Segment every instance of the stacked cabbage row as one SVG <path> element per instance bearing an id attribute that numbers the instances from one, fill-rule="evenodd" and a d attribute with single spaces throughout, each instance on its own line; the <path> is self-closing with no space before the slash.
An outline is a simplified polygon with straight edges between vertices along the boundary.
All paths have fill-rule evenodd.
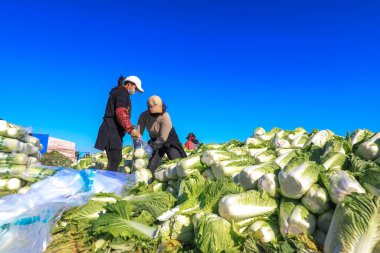
<path id="1" fill-rule="evenodd" d="M 30 135 L 27 130 L 20 126 L 8 122 L 4 120 L 0 120 L 0 196 L 1 196 L 17 192 L 25 192 L 28 188 L 28 181 L 33 181 L 36 179 L 28 180 L 29 178 L 33 178 L 34 174 L 31 174 L 32 168 L 41 158 L 40 150 L 42 149 L 39 139 Z"/>
<path id="2" fill-rule="evenodd" d="M 375 134 L 367 130 L 358 130 L 344 138 L 328 130 L 308 132 L 301 127 L 291 131 L 275 128 L 268 132 L 258 127 L 253 136 L 244 143 L 234 140 L 224 144 L 203 145 L 186 158 L 168 162 L 160 166 L 153 177 L 145 174 L 141 183 L 120 199 L 100 205 L 97 209 L 87 205 L 64 216 L 62 221 L 70 223 L 69 229 L 83 230 L 82 223 L 86 222 L 85 230 L 86 238 L 81 238 L 83 246 L 96 252 L 132 252 L 136 251 L 151 252 L 171 252 L 185 250 L 193 250 L 197 252 L 339 252 L 343 253 L 364 252 L 379 252 L 380 228 L 380 133 Z M 138 154 L 134 160 L 145 158 L 145 154 Z M 68 219 L 77 214 L 77 219 Z M 62 231 L 67 231 L 62 227 L 57 227 Z M 142 183 L 154 181 L 148 185 Z"/>
<path id="3" fill-rule="evenodd" d="M 92 154 L 86 157 L 80 158 L 73 166 L 75 169 L 80 170 L 91 168 L 100 169 L 106 169 L 108 164 L 108 160 L 105 151 L 104 152 L 100 152 L 95 154 Z M 125 146 L 122 150 L 122 160 L 119 167 L 120 167 L 121 171 L 125 171 L 129 173 L 131 168 L 130 167 L 131 162 L 130 161 L 132 158 L 132 147 L 130 146 Z"/>

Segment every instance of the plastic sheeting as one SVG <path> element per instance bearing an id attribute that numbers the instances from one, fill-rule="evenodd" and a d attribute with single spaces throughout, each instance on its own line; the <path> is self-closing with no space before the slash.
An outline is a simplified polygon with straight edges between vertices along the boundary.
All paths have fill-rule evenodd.
<path id="1" fill-rule="evenodd" d="M 52 176 L 31 185 L 30 190 L 25 194 L 15 194 L 6 196 L 0 199 L 0 252 L 15 253 L 32 253 L 43 252 L 48 245 L 51 239 L 50 230 L 59 220 L 64 211 L 73 207 L 83 205 L 87 203 L 92 195 L 101 192 L 108 192 L 120 195 L 124 189 L 128 188 L 134 184 L 134 176 L 126 174 L 110 171 L 89 169 L 80 171 L 66 168 L 56 168 L 57 172 Z"/>

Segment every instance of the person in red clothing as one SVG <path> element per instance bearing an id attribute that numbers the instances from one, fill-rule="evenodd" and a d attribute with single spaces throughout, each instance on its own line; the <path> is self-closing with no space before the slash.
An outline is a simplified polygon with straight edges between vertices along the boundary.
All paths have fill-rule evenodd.
<path id="1" fill-rule="evenodd" d="M 135 128 L 130 121 L 132 108 L 130 96 L 135 94 L 136 90 L 143 94 L 144 91 L 141 85 L 141 80 L 135 76 L 129 76 L 125 79 L 121 76 L 118 81 L 118 85 L 110 91 L 108 100 L 103 118 L 103 121 L 99 129 L 95 147 L 100 150 L 106 150 L 108 161 L 108 170 L 117 171 L 122 158 L 122 148 L 123 138 L 127 132 L 132 138 L 137 138 L 141 137 L 140 133 Z"/>
<path id="2" fill-rule="evenodd" d="M 186 136 L 187 142 L 185 144 L 185 148 L 188 150 L 193 150 L 198 146 L 199 142 L 196 138 L 197 137 L 193 134 L 195 133 L 189 133 L 187 137 Z"/>

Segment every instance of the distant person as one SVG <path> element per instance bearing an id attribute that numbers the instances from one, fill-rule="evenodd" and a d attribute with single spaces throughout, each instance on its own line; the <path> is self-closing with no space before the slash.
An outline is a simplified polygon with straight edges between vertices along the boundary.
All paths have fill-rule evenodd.
<path id="1" fill-rule="evenodd" d="M 159 96 L 151 96 L 147 102 L 148 110 L 144 111 L 139 117 L 138 122 L 137 129 L 142 136 L 146 128 L 151 139 L 147 142 L 153 147 L 153 153 L 148 165 L 149 168 L 153 173 L 161 163 L 163 157 L 166 153 L 170 161 L 179 158 L 183 158 L 187 156 L 185 152 L 174 128 L 169 114 L 166 110 L 166 105 L 164 104 Z"/>
<path id="2" fill-rule="evenodd" d="M 132 137 L 140 137 L 139 132 L 135 129 L 130 120 L 131 116 L 132 106 L 130 96 L 135 94 L 136 90 L 141 93 L 145 92 L 142 88 L 141 80 L 135 76 L 129 76 L 125 78 L 121 76 L 118 81 L 118 85 L 110 91 L 109 96 L 101 126 L 100 126 L 95 146 L 98 150 L 106 150 L 108 161 L 107 169 L 113 171 L 117 171 L 122 158 L 122 150 L 123 138 L 127 132 Z"/>
<path id="3" fill-rule="evenodd" d="M 185 148 L 188 150 L 192 150 L 196 149 L 199 143 L 198 139 L 197 141 L 195 134 L 194 136 L 194 133 L 190 132 L 187 137 L 186 136 L 187 142 L 185 144 Z"/>

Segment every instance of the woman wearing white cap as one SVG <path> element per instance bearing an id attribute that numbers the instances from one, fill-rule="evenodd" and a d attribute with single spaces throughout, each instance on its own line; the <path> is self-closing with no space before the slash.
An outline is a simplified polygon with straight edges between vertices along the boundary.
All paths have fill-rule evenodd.
<path id="1" fill-rule="evenodd" d="M 186 157 L 186 154 L 184 150 L 176 132 L 172 124 L 171 118 L 166 110 L 166 105 L 164 104 L 159 96 L 151 96 L 148 101 L 147 105 L 149 109 L 140 114 L 138 122 L 137 129 L 142 136 L 145 128 L 149 133 L 151 139 L 147 142 L 152 146 L 154 152 L 149 162 L 148 168 L 153 172 L 160 165 L 162 157 L 166 154 L 170 160 Z"/>
<path id="2" fill-rule="evenodd" d="M 106 150 L 108 161 L 108 170 L 117 171 L 122 158 L 122 148 L 123 138 L 126 132 L 133 137 L 136 137 L 140 136 L 139 132 L 135 129 L 130 120 L 131 116 L 132 106 L 130 96 L 135 94 L 136 90 L 141 93 L 144 92 L 141 85 L 141 80 L 135 76 L 129 76 L 125 79 L 121 76 L 118 81 L 118 85 L 111 90 L 109 96 L 101 126 L 100 126 L 95 146 L 98 150 Z"/>

